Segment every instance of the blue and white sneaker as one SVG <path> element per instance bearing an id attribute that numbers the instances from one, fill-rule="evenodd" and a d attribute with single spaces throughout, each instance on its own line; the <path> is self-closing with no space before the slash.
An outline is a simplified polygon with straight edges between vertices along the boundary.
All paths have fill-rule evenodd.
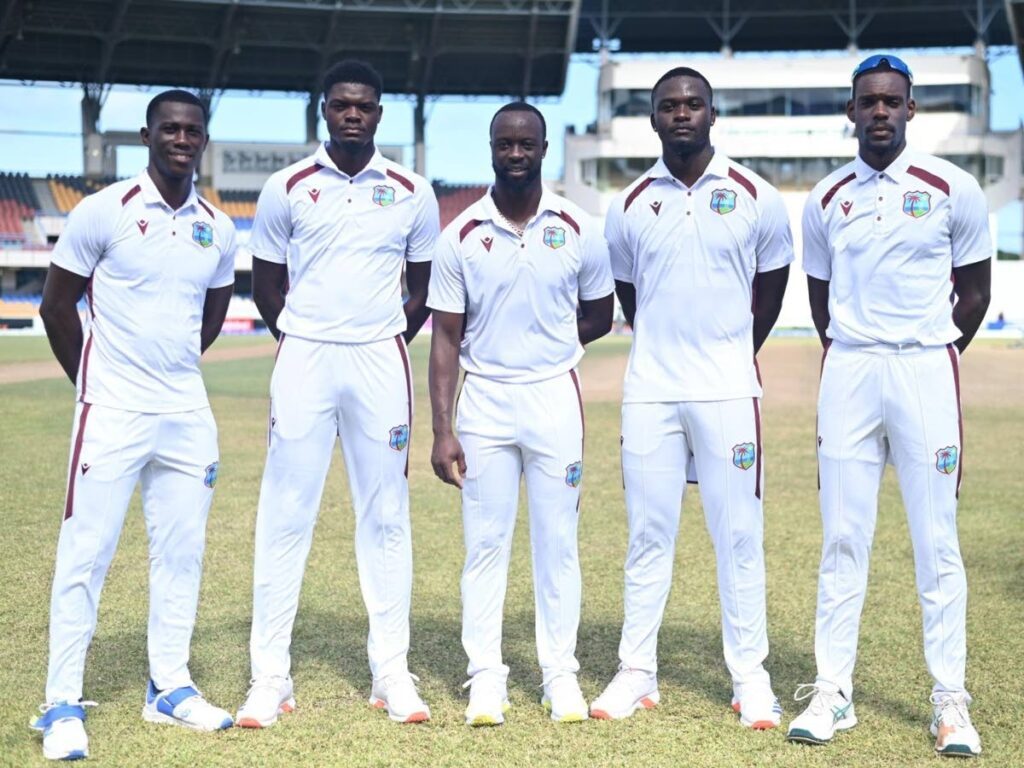
<path id="1" fill-rule="evenodd" d="M 30 723 L 30 727 L 43 733 L 43 753 L 45 758 L 51 760 L 76 760 L 88 757 L 88 740 L 84 727 L 84 721 L 86 717 L 85 706 L 95 706 L 96 702 L 82 701 L 72 704 L 62 700 L 39 706 L 41 716 Z"/>
<path id="2" fill-rule="evenodd" d="M 855 712 L 853 703 L 835 686 L 822 683 L 800 685 L 794 697 L 797 702 L 810 698 L 810 703 L 802 713 L 790 723 L 787 735 L 789 741 L 815 745 L 824 745 L 831 741 L 836 732 L 847 730 L 856 726 L 858 721 Z"/>
<path id="3" fill-rule="evenodd" d="M 147 690 L 146 703 L 142 711 L 142 718 L 149 722 L 176 725 L 202 731 L 215 731 L 230 728 L 235 723 L 228 712 L 207 702 L 199 691 L 191 686 L 158 691 L 151 679 Z"/>

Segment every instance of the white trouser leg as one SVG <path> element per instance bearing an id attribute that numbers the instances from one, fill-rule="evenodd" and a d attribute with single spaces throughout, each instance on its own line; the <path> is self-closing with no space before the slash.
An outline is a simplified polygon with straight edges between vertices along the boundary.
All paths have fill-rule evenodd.
<path id="1" fill-rule="evenodd" d="M 564 672 L 575 674 L 580 668 L 575 653 L 581 601 L 581 580 L 577 534 L 581 485 L 583 473 L 583 411 L 576 373 L 572 372 L 546 381 L 516 387 L 520 437 L 529 507 L 530 531 L 535 598 L 536 638 L 539 662 L 545 682 Z"/>
<path id="2" fill-rule="evenodd" d="M 253 678 L 290 674 L 290 643 L 304 571 L 337 430 L 337 387 L 330 346 L 289 336 L 282 342 L 271 382 L 271 401 L 267 459 L 261 485 L 255 537 L 253 612 L 250 647 Z"/>
<path id="3" fill-rule="evenodd" d="M 876 522 L 878 491 L 885 463 L 886 447 L 882 424 L 882 357 L 833 344 L 824 362 L 818 405 L 818 428 L 819 496 L 823 528 L 822 554 L 819 573 L 815 639 L 815 652 L 819 681 L 837 685 L 847 697 L 852 696 L 852 676 L 855 663 L 860 620 L 866 592 L 870 555 Z"/>
<path id="4" fill-rule="evenodd" d="M 207 518 L 212 501 L 218 460 L 217 431 L 211 410 L 207 408 L 199 411 L 158 415 L 160 426 L 156 444 L 156 454 L 142 472 L 142 502 L 149 540 L 150 574 L 150 603 L 148 637 L 150 676 L 158 689 L 163 690 L 192 685 L 188 667 L 190 643 L 196 618 L 202 572 Z"/>
<path id="5" fill-rule="evenodd" d="M 81 698 L 86 654 L 96 626 L 97 612 L 103 583 L 117 544 L 130 498 L 140 472 L 148 459 L 155 425 L 153 417 L 79 403 L 76 408 L 72 437 L 67 496 L 58 544 L 50 607 L 49 662 L 45 696 L 48 702 L 62 700 L 77 701 Z"/>
<path id="6" fill-rule="evenodd" d="M 922 612 L 925 658 L 934 682 L 934 691 L 962 692 L 965 688 L 967 583 L 956 528 L 957 494 L 963 452 L 958 390 L 958 356 L 953 346 L 923 350 L 915 354 L 892 355 L 885 358 L 887 364 L 885 420 L 907 516 L 914 553 L 916 580 Z"/>
<path id="7" fill-rule="evenodd" d="M 771 683 L 763 664 L 768 652 L 766 618 L 762 504 L 764 469 L 761 451 L 760 404 L 757 398 L 722 401 L 685 403 L 683 414 L 695 460 L 706 524 L 714 546 L 717 560 L 717 578 L 721 608 L 724 656 L 735 686 Z"/>
<path id="8" fill-rule="evenodd" d="M 466 557 L 461 580 L 462 611 L 462 642 L 468 658 L 467 674 L 471 677 L 486 670 L 507 677 L 508 667 L 503 664 L 501 648 L 503 611 L 512 541 L 516 519 L 520 479 L 523 467 L 521 452 L 515 441 L 515 404 L 509 387 L 487 382 L 476 376 L 467 376 L 458 402 L 457 431 L 466 459 L 467 468 L 462 491 L 463 520 Z"/>
<path id="9" fill-rule="evenodd" d="M 626 403 L 622 409 L 622 464 L 629 532 L 629 541 L 625 566 L 624 621 L 619 650 L 620 660 L 625 667 L 657 672 L 657 639 L 672 581 L 673 562 L 690 449 L 681 419 L 679 403 Z"/>
<path id="10" fill-rule="evenodd" d="M 348 475 L 355 518 L 355 547 L 360 585 L 369 620 L 368 653 L 373 678 L 408 672 L 409 620 L 412 579 L 412 557 L 407 470 L 412 419 L 411 373 L 404 341 L 399 337 L 370 344 L 338 345 L 336 374 L 345 379 L 339 399 L 339 432 Z"/>

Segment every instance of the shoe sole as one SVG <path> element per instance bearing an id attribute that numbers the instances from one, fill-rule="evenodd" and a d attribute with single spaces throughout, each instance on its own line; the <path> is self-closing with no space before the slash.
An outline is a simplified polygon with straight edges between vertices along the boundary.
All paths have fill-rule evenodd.
<path id="1" fill-rule="evenodd" d="M 48 752 L 44 747 L 43 754 L 44 758 L 53 761 L 72 761 L 88 758 L 88 750 L 73 750 L 63 753 L 58 753 Z"/>
<path id="2" fill-rule="evenodd" d="M 829 743 L 831 739 L 822 739 L 805 729 L 790 729 L 787 733 L 786 737 L 788 741 L 815 746 L 822 746 Z M 857 725 L 858 721 L 854 718 L 851 722 L 841 725 L 837 724 L 834 729 L 834 733 L 838 733 L 847 730 L 851 729 Z"/>
<path id="3" fill-rule="evenodd" d="M 972 751 L 967 745 L 950 745 L 942 749 L 936 749 L 936 754 L 943 757 L 949 757 L 965 759 L 977 757 L 981 753 Z"/>
<path id="4" fill-rule="evenodd" d="M 293 697 L 280 704 L 277 712 L 272 718 L 262 721 L 256 718 L 239 716 L 235 723 L 237 727 L 257 729 L 269 727 L 276 723 L 280 715 L 294 712 L 296 703 Z"/>
<path id="5" fill-rule="evenodd" d="M 501 713 L 496 716 L 491 714 L 482 713 L 477 715 L 471 719 L 466 717 L 466 725 L 473 727 L 485 727 L 496 726 L 504 724 L 504 714 L 508 712 L 511 708 L 511 704 L 506 700 L 502 705 Z"/>
<path id="6" fill-rule="evenodd" d="M 145 707 L 142 711 L 142 717 L 145 721 L 158 724 L 164 724 L 177 726 L 203 732 L 214 732 L 230 728 L 234 723 L 230 716 L 223 721 L 219 726 L 211 727 L 206 727 L 169 716 L 159 712 L 155 712 Z"/>
<path id="7" fill-rule="evenodd" d="M 591 708 L 590 713 L 590 718 L 601 720 L 616 720 L 628 718 L 641 709 L 648 710 L 654 709 L 660 703 L 660 694 L 655 691 L 652 695 L 646 696 L 635 702 L 632 708 L 620 715 L 614 715 L 607 710 L 599 708 Z"/>
<path id="8" fill-rule="evenodd" d="M 733 712 L 741 715 L 740 721 L 742 726 L 755 730 L 768 730 L 773 729 L 779 726 L 781 722 L 781 714 L 779 721 L 769 720 L 764 720 L 748 721 L 743 718 L 741 712 L 741 707 L 739 702 L 732 702 L 731 707 Z"/>
<path id="9" fill-rule="evenodd" d="M 560 716 L 556 717 L 553 711 L 550 701 L 542 700 L 542 705 L 546 712 L 548 712 L 552 721 L 562 723 L 573 723 L 582 722 L 590 718 L 587 709 L 583 713 L 573 712 L 564 714 Z"/>
<path id="10" fill-rule="evenodd" d="M 387 711 L 386 712 L 390 720 L 397 723 L 410 724 L 426 722 L 430 721 L 430 715 L 429 710 L 416 711 L 405 717 L 396 716 L 388 709 L 386 701 L 372 696 L 369 701 L 370 705 L 375 709 Z"/>

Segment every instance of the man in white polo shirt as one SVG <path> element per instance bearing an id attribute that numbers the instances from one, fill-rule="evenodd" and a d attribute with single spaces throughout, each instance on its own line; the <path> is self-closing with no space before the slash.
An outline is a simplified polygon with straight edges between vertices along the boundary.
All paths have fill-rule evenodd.
<path id="1" fill-rule="evenodd" d="M 583 408 L 576 366 L 583 355 L 583 345 L 606 334 L 612 325 L 613 287 L 606 244 L 595 222 L 577 206 L 545 189 L 540 176 L 547 145 L 544 116 L 528 103 L 514 102 L 499 109 L 491 122 L 490 141 L 495 180 L 490 191 L 447 226 L 437 246 L 428 302 L 433 312 L 430 370 L 434 439 L 431 464 L 442 481 L 461 487 L 466 558 L 462 579 L 463 644 L 469 658 L 470 694 L 465 721 L 473 726 L 501 724 L 509 705 L 501 649 L 503 608 L 521 475 L 525 475 L 529 506 L 536 609 L 536 641 L 543 678 L 543 703 L 554 721 L 569 722 L 587 719 L 587 707 L 575 675 L 579 668 L 575 653 L 581 594 L 577 533 L 583 465 Z M 458 437 L 452 433 L 452 411 L 460 361 L 466 375 L 456 416 Z"/>
<path id="2" fill-rule="evenodd" d="M 373 681 L 370 702 L 400 723 L 429 720 L 429 710 L 417 693 L 407 662 L 412 565 L 407 473 L 413 402 L 411 373 L 406 346 L 427 318 L 426 298 L 432 253 L 439 227 L 437 201 L 427 181 L 383 157 L 372 141 L 382 113 L 380 74 L 362 62 L 344 61 L 331 68 L 324 77 L 322 113 L 331 137 L 313 156 L 272 175 L 260 195 L 251 238 L 254 300 L 280 345 L 272 378 L 267 460 L 260 493 L 255 546 L 253 622 L 251 632 L 252 686 L 237 716 L 240 727 L 266 727 L 294 706 L 290 668 L 290 641 L 305 564 L 335 441 L 341 440 L 356 521 L 355 546 L 360 585 L 369 616 L 368 654 Z M 403 307 L 401 281 L 404 267 L 409 296 Z"/>
<path id="3" fill-rule="evenodd" d="M 767 654 L 762 500 L 764 484 L 760 413 L 761 386 L 755 356 L 779 314 L 793 255 L 790 229 L 781 197 L 768 183 L 711 147 L 710 130 L 716 119 L 710 83 L 697 71 L 679 67 L 666 73 L 653 87 L 651 124 L 663 144 L 662 159 L 618 196 L 609 209 L 606 226 L 616 290 L 635 335 L 625 380 L 622 419 L 622 462 L 629 527 L 629 544 L 625 569 L 625 618 L 619 650 L 620 670 L 591 708 L 591 716 L 613 720 L 656 705 L 660 698 L 657 683 L 657 637 L 672 580 L 672 566 L 687 468 L 692 460 L 700 482 L 705 518 L 716 551 L 725 661 L 733 680 L 733 707 L 744 726 L 761 729 L 777 726 L 782 713 L 763 664 Z"/>
<path id="4" fill-rule="evenodd" d="M 980 739 L 969 718 L 965 674 L 966 579 L 958 543 L 956 512 L 963 451 L 959 388 L 959 357 L 979 327 L 989 303 L 991 245 L 985 197 L 974 177 L 945 161 L 906 146 L 906 124 L 914 116 L 911 69 L 896 56 L 880 55 L 867 58 L 853 73 L 853 93 L 846 110 L 860 144 L 857 158 L 820 181 L 808 198 L 803 217 L 804 244 L 803 267 L 807 275 L 812 316 L 825 350 L 818 403 L 818 464 L 823 536 L 816 623 L 817 681 L 798 690 L 798 698 L 811 698 L 807 709 L 789 725 L 789 739 L 818 745 L 858 723 L 852 702 L 852 678 L 876 515 L 879 483 L 887 460 L 894 464 L 903 496 L 913 546 L 917 584 L 923 616 L 925 658 L 934 681 L 932 730 L 940 755 L 971 756 L 981 752 Z"/>
<path id="5" fill-rule="evenodd" d="M 230 218 L 198 196 L 192 182 L 208 140 L 206 107 L 191 92 L 166 90 L 150 102 L 141 136 L 149 151 L 148 167 L 136 177 L 113 184 L 76 205 L 54 250 L 40 310 L 54 354 L 77 389 L 67 492 L 51 597 L 49 667 L 42 715 L 32 726 L 43 731 L 43 755 L 50 759 L 75 759 L 89 756 L 82 691 L 86 653 L 95 629 L 100 592 L 118 541 L 131 494 L 139 481 L 150 549 L 149 682 L 143 718 L 208 731 L 232 726 L 230 714 L 206 702 L 194 686 L 188 669 L 189 649 L 198 601 L 207 519 L 218 471 L 217 432 L 199 369 L 200 356 L 216 339 L 226 314 L 234 283 L 235 230 Z M 85 329 L 78 316 L 77 302 L 86 297 Z"/>

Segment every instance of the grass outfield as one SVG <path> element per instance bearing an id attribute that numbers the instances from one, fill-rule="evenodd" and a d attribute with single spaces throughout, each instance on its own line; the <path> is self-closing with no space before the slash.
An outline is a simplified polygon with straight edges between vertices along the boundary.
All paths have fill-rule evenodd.
<path id="1" fill-rule="evenodd" d="M 884 482 L 858 663 L 856 703 L 861 724 L 825 749 L 786 744 L 782 731 L 755 733 L 741 728 L 729 708 L 731 686 L 722 658 L 714 559 L 695 492 L 688 495 L 677 549 L 675 583 L 660 637 L 661 707 L 621 722 L 551 723 L 541 711 L 526 519 L 521 509 L 506 605 L 505 649 L 513 708 L 502 728 L 475 730 L 463 726 L 465 659 L 460 643 L 459 579 L 463 553 L 457 492 L 435 480 L 429 467 L 430 432 L 426 388 L 426 339 L 412 344 L 417 400 L 410 473 L 415 561 L 411 663 L 434 715 L 426 726 L 397 726 L 366 705 L 370 681 L 365 655 L 366 624 L 353 557 L 353 522 L 341 462 L 335 457 L 307 570 L 292 650 L 298 709 L 272 729 L 203 734 L 141 722 L 140 713 L 146 682 L 147 557 L 145 531 L 136 496 L 106 584 L 86 673 L 86 697 L 101 703 L 89 712 L 92 764 L 109 766 L 601 766 L 935 766 L 928 726 L 930 680 L 924 665 L 909 536 L 891 469 Z M 984 740 L 983 766 L 1024 766 L 1021 608 L 1024 596 L 1020 517 L 1024 486 L 1019 464 L 1024 406 L 1024 351 L 992 344 L 972 348 L 962 363 L 967 446 L 959 530 L 970 583 L 968 683 L 975 698 L 972 714 Z M 3 524 L 0 546 L 4 577 L 0 591 L 0 765 L 44 765 L 38 739 L 25 727 L 41 698 L 45 676 L 49 589 L 63 500 L 73 397 L 69 383 L 55 379 L 1 385 L 0 478 Z M 814 409 L 819 350 L 810 341 L 771 341 L 760 358 L 765 379 L 766 536 L 771 675 L 788 719 L 797 713 L 793 688 L 814 678 L 812 642 L 820 532 L 815 486 Z M 209 522 L 204 583 L 192 655 L 192 675 L 210 700 L 234 711 L 247 691 L 254 519 L 264 455 L 270 355 L 206 364 L 205 375 L 220 430 L 221 472 Z M 614 671 L 622 611 L 622 570 L 627 538 L 618 458 L 619 382 L 629 341 L 615 338 L 595 344 L 582 368 L 587 422 L 587 460 L 580 532 L 584 602 L 578 649 L 584 693 L 594 698 Z M 46 340 L 18 340 L 19 351 L 0 338 L 0 361 L 37 360 Z"/>

